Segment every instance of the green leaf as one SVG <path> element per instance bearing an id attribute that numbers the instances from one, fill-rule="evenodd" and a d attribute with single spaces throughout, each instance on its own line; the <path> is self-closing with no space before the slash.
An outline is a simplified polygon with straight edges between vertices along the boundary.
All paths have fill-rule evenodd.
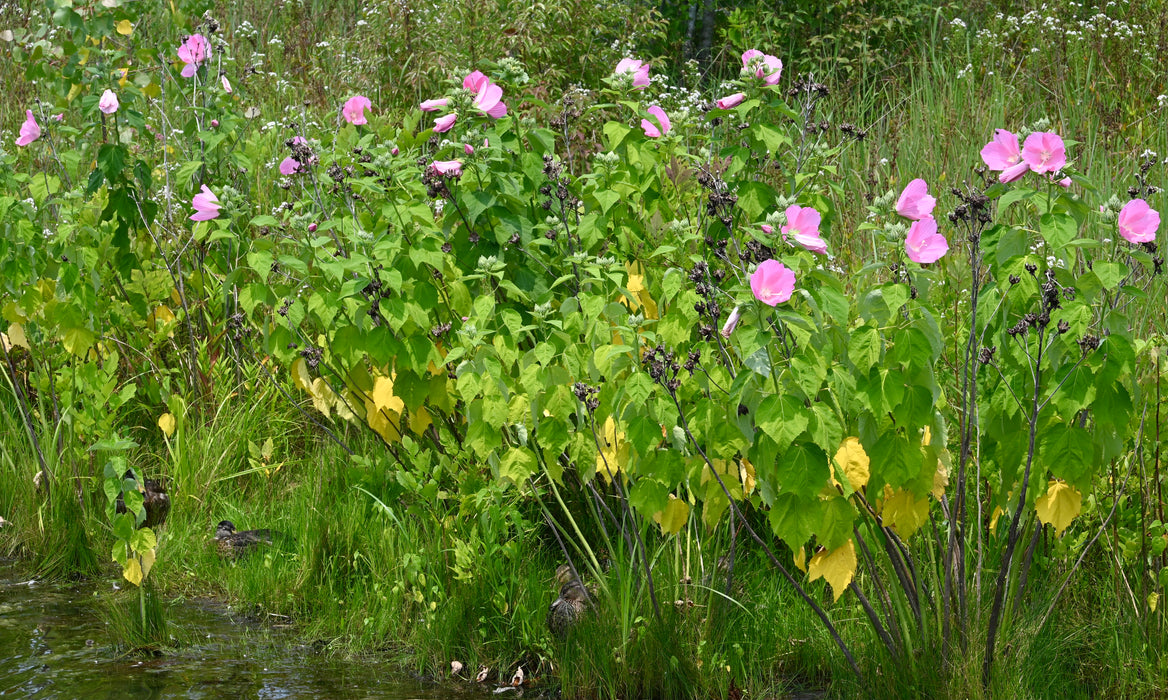
<path id="1" fill-rule="evenodd" d="M 135 532 L 135 526 L 134 517 L 128 513 L 116 515 L 112 523 L 113 531 L 116 538 L 125 542 L 130 542 Z"/>
<path id="2" fill-rule="evenodd" d="M 826 453 L 817 446 L 810 444 L 800 444 L 793 447 L 783 454 L 778 466 L 778 482 L 781 491 L 807 497 L 813 496 L 823 489 L 830 477 L 829 459 Z"/>
<path id="3" fill-rule="evenodd" d="M 1084 429 L 1062 423 L 1048 425 L 1040 434 L 1037 448 L 1042 461 L 1055 477 L 1060 478 L 1076 486 L 1086 487 L 1093 470 L 1095 449 L 1091 435 Z M 1018 456 L 1024 460 L 1025 454 Z"/>
<path id="4" fill-rule="evenodd" d="M 998 208 L 999 212 L 1003 212 L 1014 203 L 1020 201 L 1025 201 L 1039 193 L 1035 189 L 1021 187 L 1010 191 L 1001 196 L 998 201 Z"/>
<path id="5" fill-rule="evenodd" d="M 156 536 L 150 528 L 143 528 L 134 531 L 130 539 L 130 545 L 135 553 L 142 554 L 151 550 L 157 545 Z"/>
<path id="6" fill-rule="evenodd" d="M 1072 216 L 1064 212 L 1056 212 L 1042 215 L 1040 219 L 1040 232 L 1047 245 L 1056 251 L 1077 238 L 1078 224 Z"/>
<path id="7" fill-rule="evenodd" d="M 756 412 L 756 424 L 777 444 L 780 451 L 785 449 L 807 428 L 809 421 L 808 412 L 797 399 L 791 396 L 770 395 L 761 402 Z"/>
<path id="8" fill-rule="evenodd" d="M 96 159 L 98 167 L 104 174 L 107 181 L 113 183 L 118 179 L 124 168 L 126 149 L 124 146 L 107 143 L 101 146 Z"/>
<path id="9" fill-rule="evenodd" d="M 1029 234 L 1022 228 L 1009 228 L 1004 230 L 998 240 L 994 254 L 997 263 L 1000 267 L 1012 258 L 1024 255 L 1028 252 L 1029 244 Z"/>
<path id="10" fill-rule="evenodd" d="M 792 493 L 783 493 L 776 498 L 770 509 L 768 516 L 773 532 L 793 550 L 806 543 L 815 530 L 816 498 L 801 498 Z"/>
<path id="11" fill-rule="evenodd" d="M 757 121 L 751 128 L 751 134 L 762 143 L 770 153 L 777 153 L 790 142 L 785 135 L 780 131 L 769 125 Z"/>
<path id="12" fill-rule="evenodd" d="M 859 373 L 866 375 L 874 364 L 879 362 L 882 343 L 879 333 L 874 327 L 864 326 L 854 331 L 849 339 L 848 346 L 848 356 Z"/>
<path id="13" fill-rule="evenodd" d="M 604 125 L 603 130 L 608 143 L 608 150 L 613 151 L 617 150 L 631 131 L 629 127 L 624 124 L 614 121 L 610 121 Z"/>
<path id="14" fill-rule="evenodd" d="M 1113 289 L 1118 286 L 1121 282 L 1128 277 L 1130 271 L 1124 263 L 1115 262 L 1099 261 L 1092 264 L 1092 270 L 1102 284 L 1105 289 Z"/>
<path id="15" fill-rule="evenodd" d="M 653 479 L 644 478 L 639 480 L 629 493 L 629 502 L 642 514 L 650 517 L 654 514 L 663 511 L 669 503 L 669 487 Z"/>
<path id="16" fill-rule="evenodd" d="M 43 205 L 50 195 L 57 193 L 60 189 L 60 180 L 56 176 L 39 174 L 29 179 L 29 188 L 34 200 L 38 206 Z"/>
<path id="17" fill-rule="evenodd" d="M 907 284 L 887 284 L 881 288 L 885 302 L 889 311 L 894 312 L 898 311 L 909 300 L 909 289 Z"/>
<path id="18" fill-rule="evenodd" d="M 624 385 L 625 397 L 633 406 L 643 406 L 653 392 L 653 382 L 645 372 L 637 372 L 630 376 Z"/>
<path id="19" fill-rule="evenodd" d="M 621 200 L 620 194 L 612 190 L 604 190 L 598 189 L 591 193 L 600 206 L 601 212 L 607 214 L 610 209 Z"/>
<path id="20" fill-rule="evenodd" d="M 776 194 L 773 188 L 762 182 L 748 181 L 739 185 L 737 190 L 738 198 L 737 205 L 747 216 L 747 220 L 752 221 L 760 219 L 765 212 L 775 207 L 776 199 Z"/>
<path id="21" fill-rule="evenodd" d="M 522 447 L 513 447 L 507 451 L 500 463 L 499 474 L 500 478 L 507 478 L 517 484 L 523 483 L 534 473 L 537 467 L 537 461 L 535 455 L 529 449 Z"/>
<path id="22" fill-rule="evenodd" d="M 857 511 L 847 498 L 836 496 L 821 504 L 821 523 L 814 533 L 817 537 L 818 542 L 829 549 L 833 549 L 848 540 L 852 535 L 855 518 Z"/>
<path id="23" fill-rule="evenodd" d="M 915 384 L 906 388 L 903 398 L 894 409 L 893 413 L 899 424 L 913 428 L 920 427 L 931 423 L 934 412 L 932 394 L 928 387 Z"/>
<path id="24" fill-rule="evenodd" d="M 921 449 L 913 447 L 905 437 L 895 432 L 885 432 L 869 450 L 865 447 L 870 457 L 871 480 L 868 489 L 880 488 L 886 483 L 894 487 L 901 487 L 920 473 Z"/>

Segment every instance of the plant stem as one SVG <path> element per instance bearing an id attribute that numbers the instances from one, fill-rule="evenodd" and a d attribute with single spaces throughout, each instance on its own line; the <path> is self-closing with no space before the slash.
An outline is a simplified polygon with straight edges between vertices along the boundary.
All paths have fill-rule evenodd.
<path id="1" fill-rule="evenodd" d="M 1041 363 L 1044 347 L 1045 328 L 1040 326 L 1034 368 L 1034 386 L 1029 424 L 1028 451 L 1016 509 L 1012 519 L 1006 546 L 997 580 L 997 584 L 987 631 L 987 638 L 982 677 L 983 687 L 988 690 L 992 679 L 992 669 L 994 650 L 1006 594 L 1008 578 L 1013 555 L 1019 536 L 1019 524 L 1027 502 L 1027 496 L 1030 474 L 1033 466 L 1041 389 L 1042 369 Z"/>
<path id="2" fill-rule="evenodd" d="M 771 549 L 752 527 L 739 507 L 716 469 L 700 445 L 690 429 L 684 412 L 674 392 L 670 391 L 670 395 L 678 412 L 681 423 L 687 437 L 704 461 L 726 496 L 732 513 L 737 517 L 755 542 L 761 546 L 769 561 L 794 588 L 822 621 L 830 635 L 841 650 L 856 676 L 862 679 L 863 675 L 848 646 L 842 639 L 830 619 L 819 605 L 808 595 L 804 589 L 779 561 Z"/>

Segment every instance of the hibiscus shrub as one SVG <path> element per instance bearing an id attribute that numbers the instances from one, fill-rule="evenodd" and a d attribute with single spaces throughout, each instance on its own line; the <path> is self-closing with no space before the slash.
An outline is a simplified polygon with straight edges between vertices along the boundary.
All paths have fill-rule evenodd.
<path id="1" fill-rule="evenodd" d="M 779 58 L 751 49 L 732 91 L 697 114 L 669 112 L 648 96 L 650 64 L 629 58 L 618 63 L 599 104 L 562 104 L 545 126 L 521 115 L 525 101 L 503 70 L 473 70 L 397 124 L 362 94 L 340 103 L 326 129 L 291 123 L 276 136 L 252 133 L 228 77 L 216 73 L 217 39 L 194 34 L 166 60 L 164 77 L 89 78 L 78 109 L 67 93 L 42 98 L 67 110 L 63 123 L 29 111 L 9 186 L 33 197 L 0 197 L 6 342 L 35 354 L 27 380 L 43 392 L 85 391 L 86 401 L 60 402 L 81 447 L 117 450 L 117 410 L 137 391 L 156 409 L 206 390 L 208 357 L 279 366 L 312 402 L 313 421 L 373 431 L 386 452 L 359 457 L 404 481 L 478 469 L 535 497 L 576 560 L 603 580 L 597 544 L 579 536 L 559 492 L 578 489 L 621 511 L 595 514 L 655 605 L 652 550 L 684 530 L 698 537 L 743 529 L 823 620 L 850 661 L 853 653 L 807 586 L 822 577 L 837 601 L 850 589 L 890 655 L 916 665 L 923 649 L 960 653 L 981 636 L 971 610 L 990 605 L 983 668 L 988 682 L 1005 602 L 1029 568 L 1034 542 L 1047 527 L 1058 537 L 1077 519 L 1105 464 L 1137 450 L 1136 376 L 1143 344 L 1121 299 L 1147 297 L 1163 261 L 1153 256 L 1160 215 L 1133 197 L 1112 220 L 1075 193 L 1084 180 L 1057 133 L 996 131 L 981 158 L 1001 175 L 938 193 L 952 203 L 944 217 L 923 178 L 872 202 L 869 219 L 852 232 L 840 224 L 832 200 L 848 195 L 835 169 L 841 145 L 827 143 L 816 116 L 826 85 L 784 75 Z M 113 376 L 123 342 L 157 363 L 144 377 L 77 384 L 64 369 L 74 363 Z M 590 158 L 568 152 L 570 124 L 587 115 L 606 119 Z M 172 156 L 169 124 L 180 124 L 189 148 Z M 166 356 L 159 339 L 177 331 L 183 358 Z M 145 572 L 148 541 L 131 547 Z"/>

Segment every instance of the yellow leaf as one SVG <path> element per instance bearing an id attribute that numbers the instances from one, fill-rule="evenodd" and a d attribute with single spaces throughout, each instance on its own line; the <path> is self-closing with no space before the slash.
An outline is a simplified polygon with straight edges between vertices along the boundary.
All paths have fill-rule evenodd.
<path id="1" fill-rule="evenodd" d="M 1000 506 L 996 506 L 991 516 L 990 526 L 990 530 L 996 534 L 996 526 L 998 522 L 999 518 L 1004 512 Z"/>
<path id="2" fill-rule="evenodd" d="M 744 495 L 748 496 L 752 494 L 756 486 L 756 472 L 752 464 L 745 458 L 741 458 L 739 462 L 740 470 L 740 475 L 743 486 L 743 491 Z"/>
<path id="3" fill-rule="evenodd" d="M 1153 592 L 1148 595 L 1147 600 L 1148 605 L 1151 612 L 1155 612 L 1157 607 L 1160 594 L 1155 592 Z"/>
<path id="4" fill-rule="evenodd" d="M 331 417 L 332 408 L 338 403 L 338 398 L 326 381 L 321 376 L 313 380 L 309 392 L 315 408 L 326 417 Z"/>
<path id="5" fill-rule="evenodd" d="M 158 426 L 165 434 L 168 437 L 172 436 L 175 430 L 176 422 L 174 415 L 168 412 L 159 417 L 157 422 Z"/>
<path id="6" fill-rule="evenodd" d="M 404 409 L 404 403 L 401 398 L 395 396 L 393 392 L 393 380 L 391 377 L 381 376 L 376 379 L 372 394 L 374 405 L 379 409 L 388 409 L 400 415 Z"/>
<path id="7" fill-rule="evenodd" d="M 952 459 L 949 451 L 940 445 L 932 446 L 932 438 L 930 426 L 925 426 L 922 435 L 922 451 L 925 455 L 926 465 L 931 456 L 935 455 L 937 459 L 937 466 L 933 476 L 933 484 L 930 494 L 939 501 L 944 495 L 949 482 L 949 475 Z"/>
<path id="8" fill-rule="evenodd" d="M 1082 495 L 1077 489 L 1062 481 L 1056 480 L 1050 480 L 1047 493 L 1038 498 L 1035 504 L 1036 511 L 1040 521 L 1045 524 L 1050 524 L 1056 529 L 1056 536 L 1060 536 L 1081 510 Z"/>
<path id="9" fill-rule="evenodd" d="M 360 407 L 363 403 L 362 399 L 354 392 L 347 388 L 344 393 L 344 400 L 337 400 L 333 407 L 337 416 L 356 425 L 361 420 L 358 416 L 351 408 L 352 406 Z"/>
<path id="10" fill-rule="evenodd" d="M 637 293 L 637 297 L 641 304 L 644 310 L 644 315 L 646 319 L 653 320 L 659 319 L 659 312 L 657 304 L 650 294 L 648 290 L 643 290 Z"/>
<path id="11" fill-rule="evenodd" d="M 841 443 L 833 460 L 832 471 L 832 485 L 839 483 L 835 479 L 835 468 L 838 467 L 846 477 L 853 492 L 868 484 L 870 476 L 870 460 L 858 438 L 854 437 L 848 437 Z"/>
<path id="12" fill-rule="evenodd" d="M 401 441 L 400 414 L 390 409 L 379 410 L 371 399 L 365 399 L 366 422 L 370 428 L 380 435 L 386 443 L 396 443 Z"/>
<path id="13" fill-rule="evenodd" d="M 601 450 L 596 459 L 596 472 L 608 482 L 613 478 L 628 461 L 629 451 L 629 445 L 625 440 L 625 433 L 617 430 L 617 425 L 611 414 L 606 420 L 601 435 Z"/>
<path id="14" fill-rule="evenodd" d="M 8 334 L 8 338 L 12 346 L 19 346 L 31 351 L 26 335 L 22 325 L 18 323 L 13 323 L 9 325 Z"/>
<path id="15" fill-rule="evenodd" d="M 822 577 L 831 586 L 833 594 L 833 600 L 837 601 L 852 580 L 857 566 L 857 560 L 853 541 L 849 539 L 846 543 L 832 550 L 822 549 L 813 556 L 808 567 L 809 580 L 814 581 Z"/>
<path id="16" fill-rule="evenodd" d="M 151 331 L 157 331 L 159 326 L 165 328 L 174 323 L 176 319 L 175 315 L 167 305 L 160 305 L 152 311 L 147 320 L 148 326 Z M 168 337 L 173 338 L 175 333 L 171 329 L 168 333 Z"/>
<path id="17" fill-rule="evenodd" d="M 305 392 L 311 392 L 312 379 L 309 373 L 305 359 L 299 356 L 291 365 L 291 373 L 294 385 Z"/>
<path id="18" fill-rule="evenodd" d="M 411 412 L 410 421 L 410 428 L 416 435 L 422 435 L 432 423 L 432 419 L 425 407 L 420 407 L 416 410 Z"/>
<path id="19" fill-rule="evenodd" d="M 658 306 L 644 285 L 644 274 L 641 266 L 638 262 L 634 261 L 625 264 L 628 275 L 627 289 L 634 297 L 633 301 L 622 295 L 618 301 L 633 310 L 639 307 L 646 319 L 654 320 L 658 318 Z"/>
<path id="20" fill-rule="evenodd" d="M 793 554 L 793 563 L 802 572 L 807 573 L 806 552 L 802 546 L 798 546 Z"/>
<path id="21" fill-rule="evenodd" d="M 882 509 L 882 516 L 884 525 L 893 528 L 901 538 L 908 539 L 923 525 L 928 521 L 929 503 L 926 498 L 916 499 L 912 492 L 899 488 L 893 493 L 888 485 L 885 485 L 885 496 Z"/>
<path id="22" fill-rule="evenodd" d="M 156 559 L 156 550 L 153 548 L 141 554 L 141 560 L 142 578 L 145 579 L 148 575 Z"/>
<path id="23" fill-rule="evenodd" d="M 138 561 L 137 557 L 130 557 L 127 561 L 123 571 L 123 575 L 125 579 L 136 586 L 139 586 L 144 577 L 143 570 Z"/>
<path id="24" fill-rule="evenodd" d="M 654 520 L 660 524 L 663 534 L 677 534 L 684 526 L 688 520 L 691 505 L 670 493 L 666 508 L 653 516 Z"/>
<path id="25" fill-rule="evenodd" d="M 118 33 L 124 36 L 128 36 L 132 34 L 133 28 L 132 23 L 128 19 L 124 19 L 118 22 L 117 22 L 115 26 Z"/>
<path id="26" fill-rule="evenodd" d="M 949 482 L 949 471 L 947 466 L 940 460 L 938 460 L 938 465 L 933 478 L 933 487 L 931 493 L 935 499 L 940 500 L 944 495 Z"/>
<path id="27" fill-rule="evenodd" d="M 625 266 L 628 273 L 628 279 L 627 290 L 635 294 L 645 290 L 643 282 L 644 277 L 643 272 L 639 263 L 635 261 L 627 263 Z"/>

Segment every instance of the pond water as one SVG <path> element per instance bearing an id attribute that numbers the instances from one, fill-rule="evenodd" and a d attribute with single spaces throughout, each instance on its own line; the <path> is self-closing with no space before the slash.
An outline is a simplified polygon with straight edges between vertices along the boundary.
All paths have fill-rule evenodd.
<path id="1" fill-rule="evenodd" d="M 184 643 L 160 657 L 118 656 L 114 651 L 105 624 L 99 614 L 95 586 L 110 586 L 110 581 L 69 584 L 30 583 L 17 569 L 0 564 L 0 698 L 19 698 L 23 700 L 68 699 L 252 698 L 275 699 L 287 698 L 423 700 L 456 697 L 490 697 L 477 689 L 423 684 L 404 676 L 398 667 L 373 659 L 354 662 L 339 659 L 300 643 L 293 633 L 235 616 L 221 605 L 204 602 L 186 602 L 166 606 L 167 616 Z"/>

